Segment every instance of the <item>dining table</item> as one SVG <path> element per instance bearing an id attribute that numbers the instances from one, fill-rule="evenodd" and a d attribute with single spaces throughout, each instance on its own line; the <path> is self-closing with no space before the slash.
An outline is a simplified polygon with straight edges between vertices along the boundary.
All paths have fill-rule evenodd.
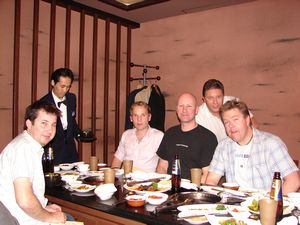
<path id="1" fill-rule="evenodd" d="M 45 194 L 50 203 L 54 203 L 60 205 L 63 211 L 72 215 L 76 221 L 82 221 L 86 225 L 122 225 L 120 224 L 132 225 L 153 224 L 158 225 L 181 224 L 185 225 L 192 224 L 178 217 L 179 212 L 176 207 L 169 207 L 169 210 L 157 210 L 163 207 L 147 204 L 140 207 L 134 207 L 130 206 L 126 203 L 125 198 L 129 191 L 124 186 L 124 181 L 123 176 L 116 178 L 114 186 L 118 189 L 109 200 L 101 200 L 93 191 L 82 193 L 68 190 L 62 185 L 51 187 L 46 187 Z M 179 190 L 180 194 L 189 193 L 194 193 L 201 190 L 194 190 L 183 188 Z M 241 201 L 237 201 L 228 204 L 239 207 Z M 165 192 L 170 197 L 175 195 L 169 190 Z M 203 225 L 209 225 L 209 222 L 204 222 Z M 165 204 L 166 208 L 173 204 Z M 258 220 L 257 224 L 260 224 Z"/>

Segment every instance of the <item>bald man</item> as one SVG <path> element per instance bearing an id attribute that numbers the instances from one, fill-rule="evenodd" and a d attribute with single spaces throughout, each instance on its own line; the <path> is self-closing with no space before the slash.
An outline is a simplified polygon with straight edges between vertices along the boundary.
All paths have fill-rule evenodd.
<path id="1" fill-rule="evenodd" d="M 201 183 L 205 182 L 208 171 L 208 167 L 213 156 L 217 143 L 216 136 L 210 131 L 202 126 L 197 124 L 195 118 L 198 112 L 197 101 L 196 97 L 190 93 L 184 93 L 179 96 L 177 104 L 176 111 L 180 124 L 171 128 L 166 131 L 158 150 L 157 154 L 160 158 L 156 171 L 159 173 L 166 173 L 171 174 L 172 164 L 175 154 L 178 154 L 181 165 L 181 177 L 183 178 L 190 179 L 190 168 L 202 168 L 203 174 L 201 179 Z"/>

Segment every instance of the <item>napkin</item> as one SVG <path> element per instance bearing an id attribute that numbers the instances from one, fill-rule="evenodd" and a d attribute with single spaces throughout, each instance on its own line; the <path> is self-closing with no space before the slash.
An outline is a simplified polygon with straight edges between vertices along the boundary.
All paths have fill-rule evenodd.
<path id="1" fill-rule="evenodd" d="M 294 216 L 291 216 L 283 218 L 280 222 L 277 222 L 277 225 L 297 225 L 298 223 L 298 221 L 296 217 Z"/>
<path id="2" fill-rule="evenodd" d="M 197 184 L 192 183 L 188 182 L 181 182 L 181 186 L 182 188 L 190 190 L 190 189 L 195 190 L 197 191 L 198 189 Z"/>

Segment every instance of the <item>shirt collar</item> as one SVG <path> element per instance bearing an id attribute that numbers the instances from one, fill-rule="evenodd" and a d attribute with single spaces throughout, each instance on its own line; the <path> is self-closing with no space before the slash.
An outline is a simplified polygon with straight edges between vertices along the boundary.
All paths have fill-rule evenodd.
<path id="1" fill-rule="evenodd" d="M 51 91 L 53 98 L 57 107 L 58 104 L 57 103 L 65 100 L 66 98 L 66 96 L 65 96 L 61 99 L 58 98 L 53 92 L 54 91 Z"/>
<path id="2" fill-rule="evenodd" d="M 43 152 L 44 150 L 42 145 L 41 147 L 41 144 L 36 141 L 28 132 L 27 130 L 23 130 L 25 131 L 23 132 L 25 137 L 31 141 L 34 146 L 33 145 L 33 150 L 37 151 L 38 152 L 42 151 Z"/>

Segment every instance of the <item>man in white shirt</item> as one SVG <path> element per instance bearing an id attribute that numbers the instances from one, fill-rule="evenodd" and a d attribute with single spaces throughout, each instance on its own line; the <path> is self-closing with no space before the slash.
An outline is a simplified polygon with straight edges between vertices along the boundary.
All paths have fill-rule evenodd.
<path id="1" fill-rule="evenodd" d="M 133 124 L 134 128 L 126 130 L 122 135 L 118 148 L 116 152 L 112 161 L 112 168 L 119 168 L 124 160 L 133 160 L 133 166 L 137 169 L 147 172 L 155 172 L 159 157 L 158 157 L 156 153 L 164 134 L 160 131 L 156 129 L 149 126 L 149 122 L 151 119 L 151 110 L 147 103 L 139 101 L 132 104 L 130 111 L 130 119 Z"/>
<path id="2" fill-rule="evenodd" d="M 226 102 L 233 99 L 240 100 L 232 96 L 224 96 L 224 87 L 222 83 L 218 80 L 214 79 L 209 79 L 211 80 L 206 81 L 203 87 L 202 93 L 203 97 L 202 96 L 203 103 L 199 107 L 198 112 L 196 116 L 196 122 L 201 125 L 213 132 L 216 136 L 219 143 L 222 140 L 227 137 L 226 132 L 219 113 L 220 107 Z M 250 111 L 251 125 L 256 128 L 259 127 L 252 113 Z"/>
<path id="3" fill-rule="evenodd" d="M 47 205 L 47 200 L 44 196 L 45 192 L 45 184 L 42 166 L 42 156 L 44 151 L 43 147 L 53 139 L 56 131 L 56 122 L 60 115 L 60 111 L 52 103 L 38 101 L 27 107 L 25 117 L 25 130 L 9 143 L 0 154 L 0 200 L 9 211 L 18 221 L 20 225 L 45 225 L 51 223 L 64 223 L 66 220 L 66 215 L 61 211 L 61 207 L 55 204 Z"/>

